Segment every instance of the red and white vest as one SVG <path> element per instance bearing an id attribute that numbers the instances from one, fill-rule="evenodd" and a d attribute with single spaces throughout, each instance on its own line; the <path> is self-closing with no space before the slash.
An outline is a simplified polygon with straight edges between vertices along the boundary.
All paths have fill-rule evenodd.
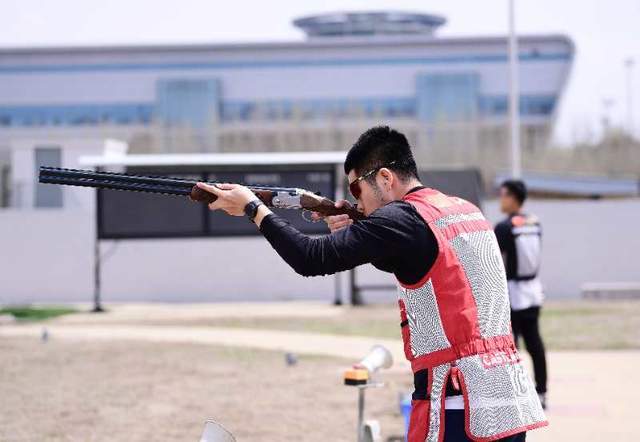
<path id="1" fill-rule="evenodd" d="M 399 281 L 399 298 L 405 354 L 412 365 L 413 371 L 428 370 L 425 400 L 413 400 L 408 442 L 440 441 L 443 436 L 445 388 L 450 378 L 453 386 L 460 389 L 464 399 L 466 434 L 474 441 L 491 441 L 548 424 L 533 384 L 522 363 L 513 341 L 510 325 L 510 309 L 504 265 L 493 230 L 478 208 L 463 199 L 447 196 L 433 189 L 426 188 L 406 195 L 403 200 L 414 206 L 433 232 L 438 242 L 439 253 L 430 271 L 417 284 L 407 285 Z"/>

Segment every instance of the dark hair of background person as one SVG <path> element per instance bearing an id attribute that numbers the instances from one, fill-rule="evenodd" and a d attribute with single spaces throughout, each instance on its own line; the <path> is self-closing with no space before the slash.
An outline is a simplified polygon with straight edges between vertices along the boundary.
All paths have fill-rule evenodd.
<path id="1" fill-rule="evenodd" d="M 405 135 L 386 126 L 378 126 L 369 129 L 361 135 L 348 152 L 344 165 L 345 175 L 354 170 L 357 175 L 361 175 L 377 168 L 387 167 L 398 175 L 402 181 L 414 178 L 418 179 L 417 167 L 409 144 Z M 370 183 L 375 179 L 375 173 L 367 178 Z M 394 165 L 388 165 L 394 161 Z"/>
<path id="2" fill-rule="evenodd" d="M 521 206 L 527 198 L 527 190 L 526 186 L 524 182 L 520 180 L 505 180 L 501 185 L 501 187 L 506 189 L 508 193 L 514 197 L 519 203 Z"/>

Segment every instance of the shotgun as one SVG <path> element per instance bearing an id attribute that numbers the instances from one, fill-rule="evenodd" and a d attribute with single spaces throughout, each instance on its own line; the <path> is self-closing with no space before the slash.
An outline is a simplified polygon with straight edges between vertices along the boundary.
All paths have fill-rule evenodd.
<path id="1" fill-rule="evenodd" d="M 132 191 L 190 197 L 192 200 L 209 204 L 217 200 L 216 196 L 197 187 L 198 180 L 193 180 L 154 176 L 147 176 L 85 170 L 45 167 L 41 167 L 39 173 L 39 183 L 79 186 L 113 190 Z M 337 209 L 333 201 L 310 191 L 298 188 L 259 186 L 246 186 L 266 205 L 273 208 L 294 209 L 316 212 L 322 216 L 346 214 L 355 221 L 363 219 L 364 215 L 358 211 L 356 206 L 350 204 Z"/>

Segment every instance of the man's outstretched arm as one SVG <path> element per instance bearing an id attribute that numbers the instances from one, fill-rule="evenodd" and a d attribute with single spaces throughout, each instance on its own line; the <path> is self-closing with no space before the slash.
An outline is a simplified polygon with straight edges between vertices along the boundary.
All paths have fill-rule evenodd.
<path id="1" fill-rule="evenodd" d="M 298 273 L 304 276 L 314 276 L 331 274 L 350 269 L 371 262 L 391 259 L 400 251 L 409 247 L 416 239 L 412 232 L 414 230 L 407 220 L 402 208 L 393 203 L 380 209 L 366 219 L 345 227 L 328 235 L 314 237 L 301 233 L 285 219 L 272 213 L 265 216 L 259 226 L 261 232 L 281 257 Z"/>
<path id="2" fill-rule="evenodd" d="M 382 207 L 363 220 L 356 222 L 328 235 L 314 237 L 301 233 L 285 219 L 276 215 L 268 207 L 259 206 L 254 222 L 279 255 L 298 273 L 305 276 L 313 276 L 331 274 L 350 269 L 365 263 L 388 261 L 398 262 L 407 260 L 396 258 L 426 254 L 435 255 L 437 251 L 437 244 L 432 232 L 426 226 L 414 209 L 407 203 L 396 201 Z M 198 186 L 217 195 L 218 199 L 209 205 L 212 210 L 222 209 L 230 215 L 241 216 L 245 205 L 256 198 L 252 192 L 240 185 L 226 184 L 215 187 L 200 182 Z M 417 260 L 410 265 L 420 267 L 416 272 L 422 276 L 433 259 Z"/>

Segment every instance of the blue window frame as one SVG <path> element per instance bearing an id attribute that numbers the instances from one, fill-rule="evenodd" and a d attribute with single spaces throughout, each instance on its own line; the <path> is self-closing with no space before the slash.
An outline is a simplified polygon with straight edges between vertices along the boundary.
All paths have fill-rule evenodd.
<path id="1" fill-rule="evenodd" d="M 260 111 L 260 117 L 268 120 L 285 119 L 292 118 L 296 110 L 300 112 L 303 119 L 315 119 L 319 120 L 331 117 L 348 117 L 356 108 L 366 116 L 373 117 L 381 116 L 386 117 L 414 117 L 416 112 L 415 97 L 368 97 L 364 98 L 309 99 L 303 100 L 270 100 L 262 102 L 242 101 L 228 101 L 222 103 L 222 121 L 247 121 L 255 117 L 256 113 Z"/>
<path id="2" fill-rule="evenodd" d="M 108 123 L 121 125 L 136 124 L 149 124 L 153 118 L 153 105 L 144 103 L 134 103 L 130 104 L 92 104 L 62 105 L 0 106 L 0 126 L 8 127 L 13 126 L 82 126 L 104 124 Z"/>
<path id="3" fill-rule="evenodd" d="M 521 95 L 519 102 L 520 115 L 531 116 L 547 116 L 552 114 L 555 108 L 557 101 L 557 97 L 553 95 Z M 481 115 L 488 116 L 505 116 L 508 112 L 508 96 L 504 95 L 498 95 L 494 96 L 481 96 L 479 100 L 479 107 Z"/>

